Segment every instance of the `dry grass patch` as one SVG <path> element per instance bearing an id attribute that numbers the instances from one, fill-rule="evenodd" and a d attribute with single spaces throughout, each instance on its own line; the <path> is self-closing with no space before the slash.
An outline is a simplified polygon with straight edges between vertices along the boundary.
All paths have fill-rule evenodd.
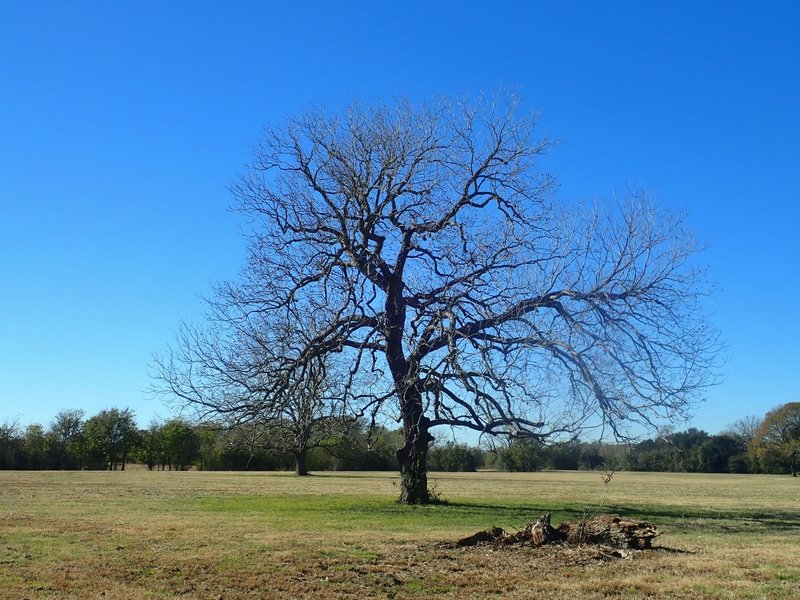
<path id="1" fill-rule="evenodd" d="M 800 598 L 800 506 L 796 480 L 786 477 L 617 474 L 606 491 L 598 473 L 474 474 L 437 474 L 432 478 L 450 505 L 412 508 L 396 504 L 396 475 L 387 473 L 334 473 L 300 479 L 284 473 L 153 473 L 135 470 L 122 473 L 0 473 L 0 598 L 439 598 Z M 581 548 L 447 548 L 442 545 L 494 524 L 512 531 L 549 510 L 556 521 L 580 519 L 594 511 L 607 490 L 605 512 L 618 512 L 655 523 L 664 534 L 655 541 L 660 548 L 637 553 L 632 560 L 606 561 Z"/>

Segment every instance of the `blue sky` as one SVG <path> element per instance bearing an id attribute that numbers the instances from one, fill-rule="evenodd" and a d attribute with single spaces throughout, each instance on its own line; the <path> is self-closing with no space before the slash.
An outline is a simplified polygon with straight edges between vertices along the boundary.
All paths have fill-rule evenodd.
<path id="1" fill-rule="evenodd" d="M 172 412 L 148 394 L 150 356 L 170 343 L 181 319 L 196 319 L 211 282 L 236 275 L 243 257 L 242 220 L 229 212 L 228 186 L 242 169 L 262 128 L 315 103 L 335 110 L 355 99 L 471 95 L 503 85 L 520 89 L 527 106 L 540 111 L 540 132 L 560 141 L 544 166 L 559 175 L 561 197 L 589 199 L 644 188 L 665 208 L 685 211 L 698 237 L 710 246 L 702 256 L 719 288 L 706 307 L 728 345 L 723 384 L 713 389 L 690 424 L 715 433 L 736 419 L 800 398 L 800 249 L 798 193 L 800 162 L 800 8 L 795 3 L 677 2 L 234 2 L 73 2 L 8 0 L 0 4 L 0 421 L 48 423 L 59 409 L 84 408 L 89 415 L 112 406 L 133 408 L 142 424 Z"/>

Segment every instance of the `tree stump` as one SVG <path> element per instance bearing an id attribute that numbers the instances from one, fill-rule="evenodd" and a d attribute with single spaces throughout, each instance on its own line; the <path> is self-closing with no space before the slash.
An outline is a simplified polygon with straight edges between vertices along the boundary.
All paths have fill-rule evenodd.
<path id="1" fill-rule="evenodd" d="M 560 541 L 561 537 L 557 530 L 552 527 L 551 522 L 551 513 L 547 513 L 534 522 L 528 524 L 525 529 L 514 534 L 506 535 L 503 539 L 503 543 L 510 544 L 527 544 L 536 546 L 556 541 Z"/>
<path id="2" fill-rule="evenodd" d="M 574 545 L 592 544 L 620 549 L 647 549 L 652 547 L 652 540 L 660 534 L 655 526 L 647 522 L 625 519 L 617 515 L 604 515 L 577 522 L 564 522 L 554 529 L 551 524 L 551 514 L 547 513 L 536 521 L 528 524 L 524 529 L 513 534 L 509 534 L 499 527 L 495 527 L 458 540 L 455 545 L 462 547 L 485 544 L 500 545 L 525 545 L 538 546 L 549 543 L 558 542 Z"/>
<path id="3" fill-rule="evenodd" d="M 563 540 L 572 544 L 602 544 L 618 548 L 648 549 L 652 547 L 652 540 L 659 535 L 655 526 L 646 522 L 622 518 L 618 515 L 605 515 L 579 522 L 564 522 L 556 530 Z"/>

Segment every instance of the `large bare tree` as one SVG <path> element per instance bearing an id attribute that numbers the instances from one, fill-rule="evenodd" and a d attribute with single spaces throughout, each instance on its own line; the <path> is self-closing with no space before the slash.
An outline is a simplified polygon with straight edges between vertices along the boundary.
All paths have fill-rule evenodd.
<path id="1" fill-rule="evenodd" d="M 428 503 L 426 457 L 434 426 L 464 427 L 485 434 L 532 435 L 542 440 L 596 425 L 624 437 L 631 426 L 684 417 L 710 379 L 715 337 L 706 325 L 698 302 L 704 290 L 702 273 L 694 268 L 695 245 L 678 218 L 656 212 L 642 195 L 588 208 L 556 202 L 553 179 L 539 167 L 549 142 L 534 138 L 534 120 L 522 114 L 514 97 L 499 97 L 477 102 L 442 101 L 416 107 L 406 102 L 357 104 L 340 115 L 311 110 L 264 134 L 251 167 L 234 187 L 237 208 L 253 221 L 250 255 L 243 279 L 225 290 L 226 302 L 235 304 L 245 320 L 257 315 L 273 324 L 304 321 L 301 315 L 314 315 L 313 331 L 283 362 L 268 386 L 274 394 L 321 356 L 334 356 L 347 367 L 343 395 L 363 411 L 389 410 L 402 422 L 405 443 L 397 452 L 401 473 L 401 502 Z"/>

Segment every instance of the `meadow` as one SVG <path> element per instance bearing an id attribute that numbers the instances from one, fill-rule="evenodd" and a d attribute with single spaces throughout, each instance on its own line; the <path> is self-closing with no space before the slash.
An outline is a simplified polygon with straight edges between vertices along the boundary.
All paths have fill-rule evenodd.
<path id="1" fill-rule="evenodd" d="M 115 599 L 174 598 L 419 598 L 799 598 L 800 590 L 800 480 L 784 476 L 616 473 L 607 485 L 598 472 L 484 473 L 432 474 L 431 481 L 447 504 L 420 507 L 398 505 L 396 473 L 319 473 L 302 479 L 285 473 L 152 472 L 135 468 L 123 472 L 0 472 L 0 598 L 92 598 Z M 662 533 L 652 550 L 638 551 L 628 560 L 605 560 L 575 547 L 507 548 L 456 548 L 453 541 L 493 525 L 513 531 L 550 510 L 554 522 L 578 520 L 598 513 L 617 513 L 655 523 Z"/>

